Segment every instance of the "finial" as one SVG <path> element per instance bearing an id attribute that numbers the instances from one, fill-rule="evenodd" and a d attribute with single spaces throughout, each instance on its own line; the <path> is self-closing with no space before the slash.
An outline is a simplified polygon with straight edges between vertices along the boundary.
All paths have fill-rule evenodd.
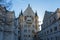
<path id="1" fill-rule="evenodd" d="M 28 4 L 28 7 L 30 7 L 30 4 Z"/>

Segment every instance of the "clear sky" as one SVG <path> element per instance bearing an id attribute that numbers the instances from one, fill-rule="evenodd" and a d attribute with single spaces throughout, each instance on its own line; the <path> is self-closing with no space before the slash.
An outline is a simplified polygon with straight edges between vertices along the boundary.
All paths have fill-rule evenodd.
<path id="1" fill-rule="evenodd" d="M 30 4 L 34 12 L 37 11 L 39 17 L 39 21 L 41 21 L 41 24 L 44 16 L 44 12 L 47 10 L 48 11 L 54 11 L 58 8 L 60 8 L 60 0 L 13 0 L 13 5 L 12 10 L 16 11 L 15 12 L 16 17 L 18 17 L 19 14 L 22 8 L 23 12 L 27 7 L 29 3 Z"/>

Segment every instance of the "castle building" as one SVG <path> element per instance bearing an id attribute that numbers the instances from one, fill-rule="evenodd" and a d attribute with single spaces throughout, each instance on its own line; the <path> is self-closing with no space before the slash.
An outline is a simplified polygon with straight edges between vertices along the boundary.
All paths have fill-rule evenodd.
<path id="1" fill-rule="evenodd" d="M 41 26 L 41 30 L 38 34 L 38 36 L 40 39 L 38 40 L 60 40 L 60 9 L 58 7 L 57 10 L 54 12 L 45 11 L 44 19 L 43 20 L 43 24 Z"/>
<path id="2" fill-rule="evenodd" d="M 22 40 L 33 40 L 34 35 L 35 35 L 38 30 L 39 27 L 37 26 L 39 26 L 38 21 L 38 17 L 37 13 L 38 12 L 34 13 L 31 7 L 30 8 L 30 3 L 24 12 L 21 10 L 21 12 L 18 18 L 19 25 L 20 31 L 20 35 L 21 33 L 20 38 Z M 19 34 L 19 33 L 18 32 L 18 34 Z"/>
<path id="3" fill-rule="evenodd" d="M 18 31 L 17 32 L 18 27 L 16 25 L 16 21 L 18 20 L 15 20 L 15 15 L 14 11 L 10 11 L 6 10 L 6 8 L 0 5 L 0 40 L 17 40 L 19 38 L 17 37 Z"/>
<path id="4" fill-rule="evenodd" d="M 7 8 L 1 5 L 0 6 L 0 40 L 33 40 L 34 37 L 39 30 L 39 25 L 37 12 L 34 13 L 31 7 L 30 6 L 29 4 L 27 8 L 24 12 L 23 13 L 21 9 L 21 12 L 18 18 L 15 17 L 15 12 L 13 11 L 9 11 L 6 9 Z"/>

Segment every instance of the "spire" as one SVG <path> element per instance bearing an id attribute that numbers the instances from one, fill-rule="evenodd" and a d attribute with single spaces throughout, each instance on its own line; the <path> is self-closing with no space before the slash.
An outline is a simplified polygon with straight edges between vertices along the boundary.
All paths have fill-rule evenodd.
<path id="1" fill-rule="evenodd" d="M 35 13 L 35 16 L 39 16 L 37 14 L 37 10 Z"/>
<path id="2" fill-rule="evenodd" d="M 28 4 L 28 7 L 30 7 L 30 4 Z"/>
<path id="3" fill-rule="evenodd" d="M 21 15 L 23 15 L 22 10 L 21 11 Z"/>
<path id="4" fill-rule="evenodd" d="M 22 15 L 23 17 L 22 9 L 19 16 L 21 16 Z"/>

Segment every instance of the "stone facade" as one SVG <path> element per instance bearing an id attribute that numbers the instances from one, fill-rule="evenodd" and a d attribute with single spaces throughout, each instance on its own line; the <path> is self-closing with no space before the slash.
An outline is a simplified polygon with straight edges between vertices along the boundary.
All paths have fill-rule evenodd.
<path id="1" fill-rule="evenodd" d="M 21 9 L 21 12 L 18 18 L 15 17 L 15 15 L 14 11 L 8 11 L 6 8 L 6 7 L 0 5 L 0 40 L 33 40 L 34 38 L 34 37 L 38 31 L 39 29 L 39 23 L 38 25 L 39 21 L 38 23 L 38 16 L 36 11 L 35 14 L 30 6 L 29 4 L 27 8 L 23 13 Z"/>
<path id="2" fill-rule="evenodd" d="M 0 6 L 0 40 L 17 40 L 18 36 L 17 38 L 18 31 L 17 30 L 17 26 L 15 26 L 15 22 L 16 22 L 15 18 L 15 14 L 14 11 L 10 11 L 6 10 L 6 8 L 2 6 Z"/>
<path id="3" fill-rule="evenodd" d="M 34 35 L 35 35 L 38 30 L 39 26 L 38 28 L 38 18 L 37 11 L 35 14 L 30 6 L 29 4 L 27 8 L 23 13 L 21 9 L 21 12 L 18 19 L 19 19 L 19 26 L 21 33 L 20 32 L 21 36 L 20 34 L 21 40 L 33 40 Z"/>
<path id="4" fill-rule="evenodd" d="M 41 26 L 41 30 L 38 34 L 38 36 L 40 39 L 38 40 L 60 40 L 60 9 L 58 7 L 57 10 L 54 12 L 45 11 L 44 19 L 43 20 L 43 24 Z"/>

